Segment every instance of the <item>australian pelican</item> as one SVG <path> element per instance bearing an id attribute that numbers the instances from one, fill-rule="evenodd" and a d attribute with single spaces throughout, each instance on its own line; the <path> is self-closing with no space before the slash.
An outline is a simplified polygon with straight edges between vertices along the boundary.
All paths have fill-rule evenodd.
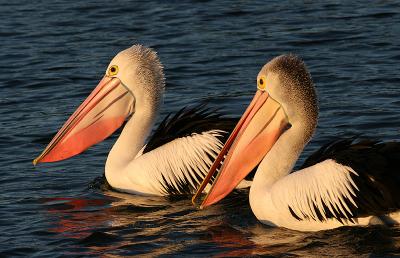
<path id="1" fill-rule="evenodd" d="M 205 207 L 215 203 L 226 196 L 255 166 L 259 165 L 250 188 L 249 199 L 253 213 L 263 223 L 303 231 L 313 231 L 329 229 L 347 225 L 366 225 L 376 223 L 400 223 L 400 142 L 380 142 L 351 139 L 339 140 L 324 146 L 307 159 L 301 170 L 291 172 L 305 145 L 309 142 L 316 128 L 318 115 L 317 97 L 310 74 L 302 60 L 295 55 L 283 55 L 273 59 L 262 68 L 257 77 L 258 89 L 252 101 L 229 138 L 197 193 L 193 198 L 194 203 L 217 168 L 222 166 L 210 190 L 200 206 Z"/>
<path id="2" fill-rule="evenodd" d="M 103 78 L 93 91 L 71 116 L 54 137 L 42 153 L 34 160 L 34 164 L 41 162 L 52 162 L 66 159 L 78 154 L 109 136 L 127 120 L 125 125 L 119 137 L 109 153 L 105 167 L 105 175 L 108 182 L 114 189 L 124 192 L 149 195 L 188 194 L 193 193 L 201 182 L 208 171 L 229 133 L 237 123 L 236 119 L 224 118 L 201 105 L 194 108 L 186 108 L 179 111 L 176 115 L 165 118 L 157 129 L 145 144 L 162 103 L 165 84 L 163 68 L 155 52 L 150 49 L 140 45 L 135 45 L 115 55 L 110 63 Z M 243 186 L 249 185 L 247 181 Z"/>

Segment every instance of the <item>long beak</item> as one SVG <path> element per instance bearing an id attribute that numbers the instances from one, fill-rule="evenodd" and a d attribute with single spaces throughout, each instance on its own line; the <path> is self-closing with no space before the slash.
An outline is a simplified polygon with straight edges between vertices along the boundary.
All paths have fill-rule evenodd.
<path id="1" fill-rule="evenodd" d="M 267 92 L 258 90 L 249 106 L 241 118 L 216 159 L 208 174 L 192 199 L 194 204 L 216 171 L 223 161 L 222 167 L 211 188 L 201 205 L 200 208 L 206 207 L 217 202 L 222 199 L 232 191 L 261 161 L 269 151 L 288 125 L 288 120 L 286 115 L 280 104 L 269 96 Z"/>
<path id="2" fill-rule="evenodd" d="M 33 162 L 34 165 L 41 162 L 53 162 L 63 160 L 79 154 L 91 146 L 103 140 L 109 136 L 122 125 L 124 121 L 130 114 L 134 100 L 133 95 L 123 86 L 118 78 L 112 78 L 105 75 L 97 86 L 87 98 L 71 116 L 58 132 L 45 149 Z"/>

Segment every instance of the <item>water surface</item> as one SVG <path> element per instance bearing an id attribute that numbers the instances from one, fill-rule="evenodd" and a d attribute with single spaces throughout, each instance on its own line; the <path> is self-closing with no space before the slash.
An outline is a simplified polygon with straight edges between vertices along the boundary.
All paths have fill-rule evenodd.
<path id="1" fill-rule="evenodd" d="M 174 199 L 136 196 L 117 193 L 105 187 L 102 178 L 106 156 L 116 136 L 90 149 L 81 155 L 59 163 L 33 166 L 32 162 L 67 118 L 100 80 L 110 59 L 118 52 L 137 42 L 154 48 L 165 66 L 167 89 L 159 120 L 184 106 L 203 101 L 231 116 L 240 116 L 255 91 L 255 78 L 262 65 L 275 56 L 290 52 L 300 55 L 309 67 L 319 94 L 320 108 L 320 121 L 315 137 L 306 149 L 301 160 L 322 144 L 343 135 L 361 134 L 384 140 L 400 140 L 400 45 L 400 5 L 394 1 L 378 1 L 374 3 L 329 1 L 288 3 L 280 1 L 94 1 L 22 1 L 5 1 L 0 7 L 0 33 L 1 39 L 0 72 L 0 162 L 2 169 L 0 180 L 0 256 L 35 256 L 42 257 L 99 255 L 116 256 L 142 255 L 249 256 L 265 255 L 280 256 L 322 255 L 365 256 L 400 255 L 400 227 L 345 228 L 315 233 L 304 233 L 265 226 L 257 221 L 249 208 L 247 191 L 235 192 L 218 204 L 204 210 L 196 210 L 187 198 Z"/>

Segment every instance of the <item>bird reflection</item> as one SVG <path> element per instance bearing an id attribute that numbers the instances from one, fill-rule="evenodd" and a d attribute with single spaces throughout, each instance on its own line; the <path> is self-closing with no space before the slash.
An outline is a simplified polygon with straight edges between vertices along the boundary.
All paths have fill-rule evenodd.
<path id="1" fill-rule="evenodd" d="M 217 257 L 241 257 L 258 255 L 279 256 L 283 254 L 299 256 L 308 256 L 310 252 L 318 256 L 334 256 L 341 255 L 347 257 L 362 253 L 368 254 L 388 250 L 399 250 L 400 229 L 387 229 L 380 227 L 360 228 L 345 228 L 315 233 L 300 232 L 279 228 L 271 228 L 257 222 L 256 218 L 252 216 L 247 200 L 246 192 L 237 192 L 217 205 L 205 210 L 195 209 L 187 198 L 173 200 L 162 197 L 147 197 L 125 194 L 103 189 L 103 192 L 91 192 L 76 198 L 66 197 L 46 198 L 42 203 L 46 210 L 49 223 L 48 231 L 57 234 L 57 238 L 64 242 L 68 241 L 72 243 L 66 251 L 68 255 L 81 254 L 90 255 L 109 254 L 125 256 L 130 255 L 149 255 L 211 254 Z M 381 243 L 378 248 L 377 242 Z"/>

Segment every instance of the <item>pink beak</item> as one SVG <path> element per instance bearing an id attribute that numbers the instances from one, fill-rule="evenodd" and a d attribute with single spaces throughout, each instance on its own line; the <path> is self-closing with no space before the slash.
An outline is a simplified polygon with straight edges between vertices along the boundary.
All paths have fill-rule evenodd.
<path id="1" fill-rule="evenodd" d="M 288 125 L 288 120 L 286 115 L 279 103 L 270 97 L 266 91 L 258 90 L 249 106 L 243 115 L 221 151 L 203 182 L 191 200 L 194 204 L 215 172 L 223 161 L 222 167 L 209 192 L 201 204 L 201 208 L 206 207 L 215 203 L 222 199 L 232 191 L 251 171 L 251 170 L 257 166 L 269 151 Z M 222 160 L 226 156 L 225 161 Z"/>
<path id="2" fill-rule="evenodd" d="M 33 162 L 34 165 L 41 162 L 53 162 L 66 159 L 76 155 L 84 151 L 93 145 L 105 139 L 109 136 L 122 125 L 127 116 L 131 114 L 133 106 L 134 98 L 132 94 L 124 87 L 119 79 L 104 76 L 97 86 L 87 98 L 71 116 L 54 137 L 42 153 Z"/>

